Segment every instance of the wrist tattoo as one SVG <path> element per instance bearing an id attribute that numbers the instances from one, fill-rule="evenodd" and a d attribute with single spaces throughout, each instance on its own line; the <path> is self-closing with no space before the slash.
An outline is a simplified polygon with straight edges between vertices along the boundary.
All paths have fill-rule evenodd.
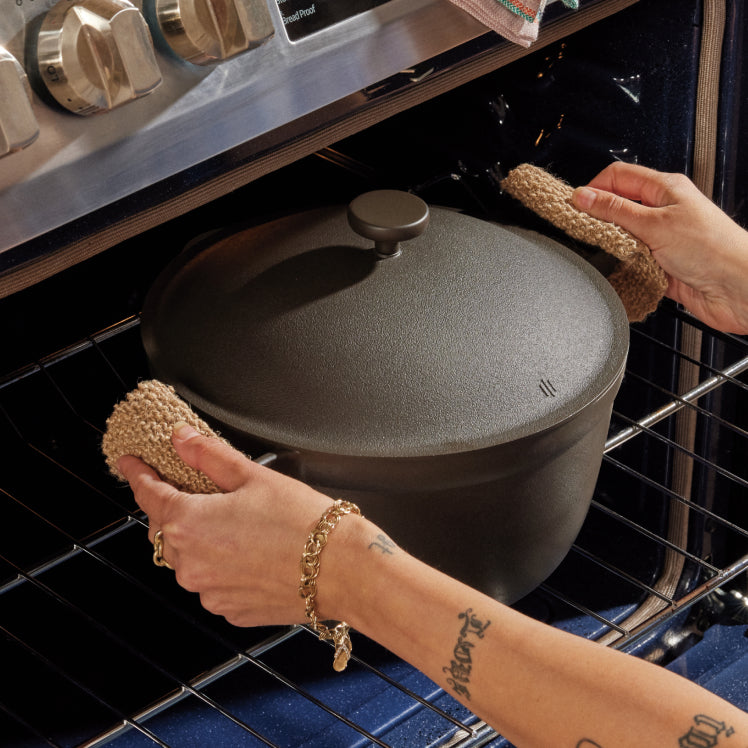
<path id="1" fill-rule="evenodd" d="M 378 534 L 375 541 L 373 541 L 369 544 L 368 549 L 376 549 L 383 555 L 393 555 L 396 544 L 384 534 Z"/>
<path id="2" fill-rule="evenodd" d="M 453 651 L 453 658 L 450 662 L 450 665 L 443 668 L 443 672 L 448 674 L 447 682 L 457 694 L 469 700 L 471 696 L 469 686 L 473 663 L 473 651 L 477 639 L 483 639 L 486 630 L 490 624 L 490 620 L 484 623 L 473 614 L 472 608 L 468 608 L 465 612 L 458 614 L 458 618 L 463 622 L 461 626 L 456 644 Z"/>

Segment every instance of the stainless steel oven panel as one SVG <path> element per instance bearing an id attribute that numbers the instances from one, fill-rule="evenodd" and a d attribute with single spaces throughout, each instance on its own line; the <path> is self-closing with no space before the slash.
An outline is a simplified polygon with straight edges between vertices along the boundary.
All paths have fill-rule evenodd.
<path id="1" fill-rule="evenodd" d="M 49 104 L 35 91 L 32 102 L 40 130 L 39 138 L 28 147 L 0 160 L 0 252 L 18 245 L 314 111 L 485 32 L 485 27 L 446 0 L 393 0 L 293 43 L 287 37 L 277 2 L 268 0 L 275 34 L 261 46 L 211 68 L 184 63 L 169 52 L 157 48 L 157 59 L 164 81 L 153 93 L 108 113 L 86 117 L 75 115 Z M 0 42 L 31 72 L 27 57 L 35 21 L 54 4 L 54 0 L 0 0 Z M 135 3 L 142 10 L 142 0 Z"/>

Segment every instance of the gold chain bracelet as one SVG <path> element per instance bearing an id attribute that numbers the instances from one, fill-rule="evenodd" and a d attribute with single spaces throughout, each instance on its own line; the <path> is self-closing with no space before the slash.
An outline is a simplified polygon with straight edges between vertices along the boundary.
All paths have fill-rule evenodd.
<path id="1" fill-rule="evenodd" d="M 299 591 L 305 602 L 305 611 L 312 627 L 319 635 L 320 640 L 332 641 L 334 646 L 333 668 L 340 673 L 346 668 L 352 649 L 352 645 L 349 634 L 349 625 L 342 621 L 330 629 L 319 621 L 316 613 L 315 600 L 317 593 L 317 579 L 320 569 L 320 555 L 326 544 L 329 534 L 336 526 L 342 516 L 352 513 L 361 515 L 359 508 L 351 502 L 338 499 L 322 516 L 316 526 L 307 539 L 301 559 L 301 579 Z"/>

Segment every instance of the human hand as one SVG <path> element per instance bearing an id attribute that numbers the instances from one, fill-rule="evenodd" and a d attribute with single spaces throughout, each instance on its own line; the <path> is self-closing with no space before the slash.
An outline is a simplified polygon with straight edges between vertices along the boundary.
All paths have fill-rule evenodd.
<path id="1" fill-rule="evenodd" d="M 578 188 L 573 193 L 573 205 L 594 217 L 615 223 L 635 235 L 650 248 L 654 257 L 668 275 L 669 284 L 666 294 L 705 323 L 718 330 L 742 334 L 748 333 L 748 233 L 733 221 L 712 202 L 684 175 L 663 173 L 637 165 L 615 162 L 597 175 L 587 186 Z"/>
<path id="2" fill-rule="evenodd" d="M 163 531 L 163 556 L 174 569 L 178 583 L 187 590 L 199 593 L 202 605 L 209 611 L 226 617 L 229 622 L 242 626 L 298 623 L 304 621 L 304 602 L 299 594 L 300 560 L 306 538 L 332 500 L 306 485 L 255 463 L 222 441 L 201 435 L 188 425 L 176 429 L 172 439 L 176 452 L 188 464 L 200 470 L 215 482 L 225 493 L 204 495 L 183 493 L 164 481 L 140 459 L 130 456 L 121 457 L 117 465 L 131 485 L 137 502 L 149 517 L 149 538 L 152 543 L 157 530 Z"/>

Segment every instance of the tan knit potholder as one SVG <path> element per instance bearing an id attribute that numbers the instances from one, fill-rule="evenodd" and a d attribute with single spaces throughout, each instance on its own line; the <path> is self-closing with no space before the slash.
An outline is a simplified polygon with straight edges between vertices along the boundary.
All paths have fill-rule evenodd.
<path id="1" fill-rule="evenodd" d="M 631 322 L 641 321 L 657 308 L 666 291 L 668 283 L 665 273 L 653 257 L 648 247 L 627 231 L 615 224 L 597 219 L 575 208 L 572 202 L 572 187 L 544 170 L 531 164 L 523 164 L 510 171 L 501 184 L 503 189 L 541 217 L 563 231 L 572 238 L 600 248 L 619 261 L 617 266 L 607 278 L 621 299 Z"/>
<path id="2" fill-rule="evenodd" d="M 136 389 L 127 394 L 126 399 L 116 405 L 106 423 L 106 430 L 102 440 L 102 450 L 111 473 L 120 480 L 126 480 L 117 467 L 117 460 L 124 455 L 132 455 L 140 458 L 154 469 L 166 481 L 181 490 L 190 493 L 218 493 L 222 490 L 203 473 L 185 464 L 177 454 L 171 442 L 173 426 L 180 421 L 188 424 L 204 435 L 218 436 L 177 394 L 174 388 L 157 380 L 148 380 L 140 383 Z"/>

